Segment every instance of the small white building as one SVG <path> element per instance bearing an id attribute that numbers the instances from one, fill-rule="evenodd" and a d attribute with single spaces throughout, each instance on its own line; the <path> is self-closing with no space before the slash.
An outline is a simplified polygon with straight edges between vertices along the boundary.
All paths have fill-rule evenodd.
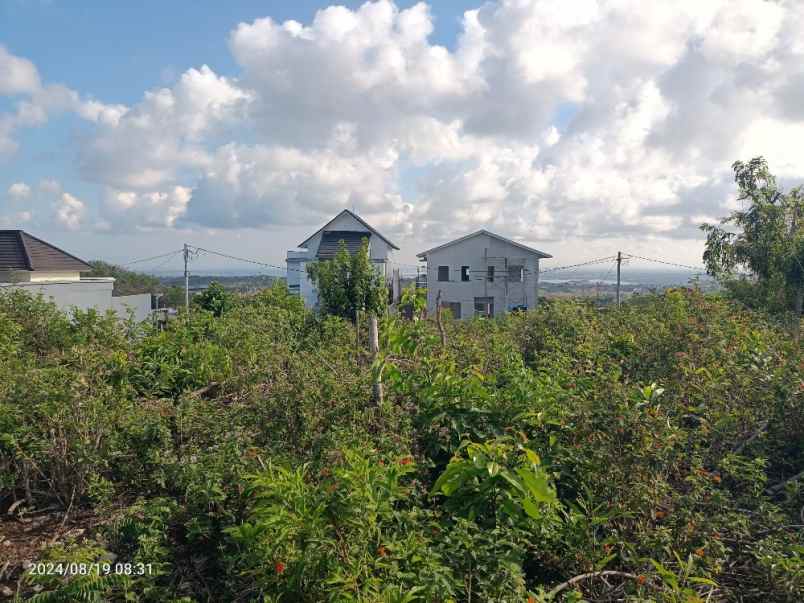
<path id="1" fill-rule="evenodd" d="M 344 210 L 313 234 L 299 244 L 299 249 L 288 251 L 286 260 L 287 270 L 287 283 L 290 291 L 299 295 L 303 298 L 306 307 L 315 308 L 318 304 L 318 292 L 308 276 L 306 268 L 308 263 L 333 259 L 339 248 L 340 241 L 344 241 L 349 252 L 353 253 L 359 249 L 364 238 L 368 239 L 370 259 L 383 276 L 387 277 L 387 263 L 392 250 L 400 249 L 356 214 L 348 210 Z"/>
<path id="2" fill-rule="evenodd" d="M 22 230 L 0 230 L 0 292 L 22 289 L 33 294 L 40 294 L 54 303 L 60 310 L 68 312 L 75 308 L 84 310 L 94 309 L 102 313 L 112 310 L 125 319 L 131 311 L 136 321 L 146 320 L 151 314 L 151 293 L 116 297 L 113 293 L 115 279 L 110 277 L 83 278 L 80 273 L 92 270 L 92 266 L 75 256 Z"/>
<path id="3" fill-rule="evenodd" d="M 539 260 L 553 256 L 485 230 L 481 230 L 418 254 L 418 258 L 427 262 L 427 298 L 428 312 L 432 314 L 436 308 L 436 300 L 440 291 L 442 308 L 449 309 L 453 317 L 463 319 L 475 316 L 495 316 L 516 308 L 534 308 L 538 302 Z"/>

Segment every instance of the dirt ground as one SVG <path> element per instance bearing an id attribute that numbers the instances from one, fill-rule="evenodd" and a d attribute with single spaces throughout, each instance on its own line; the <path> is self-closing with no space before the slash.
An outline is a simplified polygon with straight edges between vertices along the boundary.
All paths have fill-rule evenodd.
<path id="1" fill-rule="evenodd" d="M 32 563 L 37 561 L 45 548 L 66 540 L 79 541 L 85 538 L 106 521 L 99 518 L 90 512 L 73 511 L 65 516 L 63 511 L 35 512 L 0 517 L 0 599 L 9 598 L 24 590 L 25 569 Z"/>

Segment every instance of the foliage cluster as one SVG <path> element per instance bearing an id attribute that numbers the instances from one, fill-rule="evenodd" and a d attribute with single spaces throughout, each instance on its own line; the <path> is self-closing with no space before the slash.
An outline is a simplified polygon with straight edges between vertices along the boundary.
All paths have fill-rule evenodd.
<path id="1" fill-rule="evenodd" d="M 360 312 L 380 313 L 386 305 L 387 294 L 384 279 L 372 263 L 370 258 L 368 239 L 363 238 L 360 249 L 350 255 L 344 240 L 339 241 L 339 249 L 334 258 L 307 264 L 307 272 L 317 288 L 322 310 L 331 315 L 357 320 Z"/>
<path id="2" fill-rule="evenodd" d="M 804 387 L 799 349 L 760 315 L 689 289 L 641 298 L 604 312 L 574 301 L 545 304 L 535 310 L 494 320 L 446 321 L 446 347 L 434 325 L 413 311 L 411 320 L 386 316 L 381 323 L 381 355 L 372 361 L 362 346 L 356 350 L 354 325 L 340 318 L 312 315 L 281 285 L 255 296 L 235 299 L 221 315 L 199 308 L 160 331 L 87 312 L 64 316 L 48 303 L 18 292 L 0 297 L 0 507 L 6 527 L 49 505 L 95 515 L 96 520 L 81 539 L 67 540 L 37 553 L 48 560 L 114 560 L 151 564 L 152 573 L 112 579 L 29 577 L 13 559 L 10 585 L 24 600 L 39 586 L 38 600 L 240 601 L 572 601 L 585 600 L 724 601 L 799 601 L 804 594 L 804 550 L 799 517 L 804 501 L 800 477 L 804 464 Z M 372 404 L 372 380 L 379 372 L 386 387 L 381 407 Z"/>
<path id="3" fill-rule="evenodd" d="M 703 257 L 709 273 L 719 278 L 735 298 L 754 308 L 761 308 L 778 315 L 792 314 L 793 332 L 797 340 L 800 335 L 800 324 L 804 299 L 804 187 L 800 186 L 784 191 L 777 182 L 764 158 L 756 157 L 748 162 L 736 161 L 733 166 L 741 209 L 734 211 L 718 225 L 704 224 L 700 228 L 707 233 L 706 250 Z M 747 271 L 749 277 L 737 275 L 738 270 Z"/>

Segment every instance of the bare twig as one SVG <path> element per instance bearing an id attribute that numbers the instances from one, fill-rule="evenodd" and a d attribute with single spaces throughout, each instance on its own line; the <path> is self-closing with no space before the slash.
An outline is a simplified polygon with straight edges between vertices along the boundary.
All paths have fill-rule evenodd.
<path id="1" fill-rule="evenodd" d="M 191 392 L 190 395 L 200 397 L 212 391 L 220 385 L 220 382 L 213 381 L 207 385 Z"/>
<path id="2" fill-rule="evenodd" d="M 784 489 L 787 484 L 795 482 L 804 477 L 804 469 L 802 471 L 786 480 L 771 486 L 766 489 L 767 494 L 775 494 L 779 492 Z"/>
<path id="3" fill-rule="evenodd" d="M 748 438 L 735 447 L 733 451 L 736 454 L 741 454 L 744 449 L 764 433 L 770 421 L 766 420 L 761 422 L 757 430 Z"/>
<path id="4" fill-rule="evenodd" d="M 562 591 L 582 581 L 593 578 L 609 576 L 614 576 L 631 579 L 632 580 L 638 580 L 639 576 L 632 573 L 609 570 L 587 573 L 574 577 L 565 582 L 560 584 L 549 592 L 548 597 L 553 597 Z"/>

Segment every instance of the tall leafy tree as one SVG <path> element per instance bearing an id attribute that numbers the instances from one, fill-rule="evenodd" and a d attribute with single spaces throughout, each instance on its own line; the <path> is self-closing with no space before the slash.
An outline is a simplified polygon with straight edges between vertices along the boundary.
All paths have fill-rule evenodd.
<path id="1" fill-rule="evenodd" d="M 344 241 L 340 241 L 338 251 L 333 259 L 308 264 L 307 269 L 311 279 L 318 289 L 320 303 L 323 311 L 356 321 L 359 312 L 380 313 L 385 306 L 387 295 L 384 279 L 372 264 L 369 254 L 368 239 L 364 238 L 360 248 L 353 254 L 349 253 Z"/>
<path id="2" fill-rule="evenodd" d="M 193 298 L 193 302 L 200 307 L 212 313 L 214 316 L 219 317 L 229 309 L 233 303 L 232 294 L 225 289 L 219 282 L 212 281 L 204 291 Z"/>
<path id="3" fill-rule="evenodd" d="M 763 157 L 758 157 L 746 162 L 738 161 L 732 164 L 743 208 L 732 213 L 717 225 L 703 224 L 701 228 L 707 235 L 706 247 L 703 257 L 708 272 L 720 280 L 743 301 L 776 313 L 791 312 L 794 336 L 798 341 L 804 293 L 804 190 L 799 186 L 786 192 L 781 189 Z M 752 276 L 751 280 L 737 278 L 738 271 L 746 271 Z"/>

